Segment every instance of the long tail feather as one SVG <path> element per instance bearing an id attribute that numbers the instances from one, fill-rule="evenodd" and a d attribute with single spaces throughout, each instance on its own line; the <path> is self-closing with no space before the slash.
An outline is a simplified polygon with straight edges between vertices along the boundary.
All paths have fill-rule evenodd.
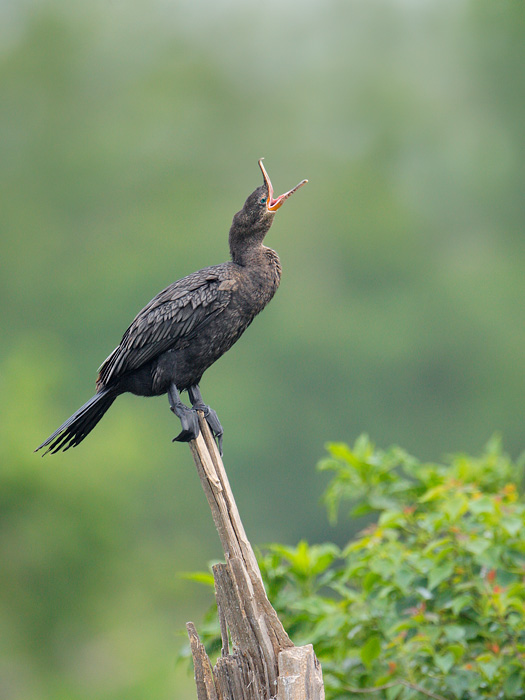
<path id="1" fill-rule="evenodd" d="M 113 390 L 105 389 L 96 394 L 79 409 L 65 422 L 44 442 L 40 446 L 36 448 L 35 452 L 45 447 L 48 447 L 44 455 L 49 452 L 54 453 L 61 450 L 65 451 L 71 447 L 75 447 L 87 436 L 100 420 L 109 408 L 118 395 Z"/>

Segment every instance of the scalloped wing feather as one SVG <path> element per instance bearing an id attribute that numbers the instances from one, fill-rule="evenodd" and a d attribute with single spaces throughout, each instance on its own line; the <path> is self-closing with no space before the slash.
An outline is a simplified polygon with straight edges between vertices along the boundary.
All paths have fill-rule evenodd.
<path id="1" fill-rule="evenodd" d="M 226 271 L 222 265 L 215 270 L 211 268 L 202 270 L 174 283 L 158 294 L 136 317 L 124 334 L 120 344 L 108 357 L 100 367 L 96 387 L 107 386 L 109 382 L 126 372 L 137 369 L 183 341 L 189 340 L 213 318 L 227 307 L 231 298 L 232 285 L 228 283 Z"/>

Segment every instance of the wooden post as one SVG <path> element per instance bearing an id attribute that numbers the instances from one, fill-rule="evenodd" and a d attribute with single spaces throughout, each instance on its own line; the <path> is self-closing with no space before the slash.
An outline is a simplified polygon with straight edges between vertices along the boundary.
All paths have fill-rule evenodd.
<path id="1" fill-rule="evenodd" d="M 325 700 L 321 668 L 311 645 L 294 647 L 266 595 L 257 561 L 241 521 L 221 458 L 203 414 L 199 412 L 200 433 L 197 439 L 189 443 L 223 548 L 226 562 L 213 567 L 215 590 L 222 641 L 222 653 L 213 669 L 193 623 L 187 625 L 194 665 L 198 700 Z"/>

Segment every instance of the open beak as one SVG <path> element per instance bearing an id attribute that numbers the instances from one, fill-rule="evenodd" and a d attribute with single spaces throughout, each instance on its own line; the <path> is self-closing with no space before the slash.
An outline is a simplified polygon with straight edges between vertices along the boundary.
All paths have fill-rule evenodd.
<path id="1" fill-rule="evenodd" d="M 261 169 L 266 187 L 268 191 L 268 199 L 266 205 L 269 212 L 276 212 L 288 198 L 301 187 L 309 181 L 305 179 L 302 181 L 292 189 L 276 198 L 273 195 L 273 187 L 269 177 L 265 169 L 261 158 L 258 162 Z"/>

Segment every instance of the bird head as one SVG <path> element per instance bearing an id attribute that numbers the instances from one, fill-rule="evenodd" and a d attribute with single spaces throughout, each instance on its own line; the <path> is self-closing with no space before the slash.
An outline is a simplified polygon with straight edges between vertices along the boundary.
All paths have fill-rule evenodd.
<path id="1" fill-rule="evenodd" d="M 263 184 L 253 191 L 246 200 L 242 209 L 234 217 L 230 234 L 237 238 L 248 238 L 262 240 L 272 224 L 275 213 L 289 197 L 301 187 L 308 182 L 306 179 L 302 181 L 292 189 L 277 197 L 274 196 L 273 186 L 264 166 L 262 157 L 258 162 L 263 176 Z"/>
<path id="2" fill-rule="evenodd" d="M 259 204 L 265 204 L 267 212 L 274 214 L 290 196 L 294 193 L 301 187 L 309 181 L 304 179 L 292 189 L 281 195 L 276 198 L 274 196 L 273 187 L 269 177 L 264 167 L 263 161 L 262 157 L 258 162 L 263 175 L 264 183 L 263 187 L 257 190 L 263 189 L 266 196 L 264 203 L 262 196 Z"/>

